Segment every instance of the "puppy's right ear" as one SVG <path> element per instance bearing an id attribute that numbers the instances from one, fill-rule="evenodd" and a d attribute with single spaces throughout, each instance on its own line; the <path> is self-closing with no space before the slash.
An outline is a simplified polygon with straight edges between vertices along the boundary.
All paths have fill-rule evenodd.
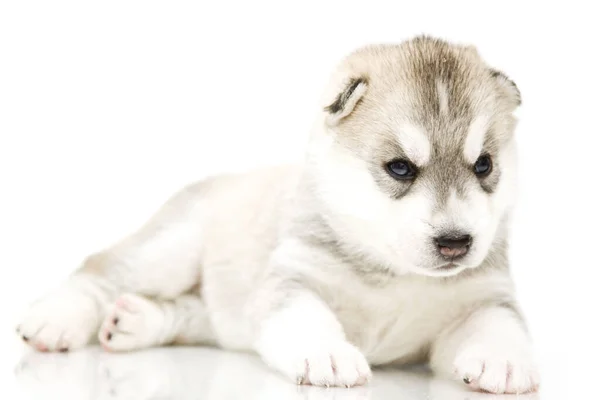
<path id="1" fill-rule="evenodd" d="M 340 121 L 352 112 L 361 98 L 363 97 L 366 92 L 368 87 L 368 83 L 367 79 L 363 77 L 351 78 L 346 84 L 344 89 L 340 92 L 332 103 L 324 108 L 327 113 L 327 123 L 331 126 L 337 125 Z"/>

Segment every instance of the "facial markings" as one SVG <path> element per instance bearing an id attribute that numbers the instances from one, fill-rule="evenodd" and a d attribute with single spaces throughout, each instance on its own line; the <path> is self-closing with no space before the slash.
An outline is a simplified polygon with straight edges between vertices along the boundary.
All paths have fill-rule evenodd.
<path id="1" fill-rule="evenodd" d="M 391 161 L 397 159 L 401 159 L 410 161 L 416 164 L 408 155 L 404 149 L 392 135 L 385 135 L 380 138 L 372 149 L 366 152 L 367 161 L 370 167 L 370 171 L 380 189 L 390 197 L 394 199 L 399 199 L 407 193 L 413 181 L 399 181 L 394 179 L 386 170 L 386 164 Z"/>
<path id="2" fill-rule="evenodd" d="M 414 99 L 414 109 L 419 120 L 428 127 L 435 117 L 444 117 L 452 120 L 468 118 L 471 114 L 470 103 L 467 98 L 471 90 L 470 86 L 471 78 L 471 69 L 469 64 L 464 62 L 460 53 L 450 48 L 440 41 L 430 41 L 424 38 L 417 38 L 409 48 L 410 54 L 407 69 L 410 81 L 416 95 Z M 427 42 L 427 46 L 422 46 L 423 42 Z"/>
<path id="3" fill-rule="evenodd" d="M 485 138 L 490 126 L 490 118 L 484 115 L 480 115 L 473 120 L 469 126 L 464 143 L 463 153 L 466 161 L 470 164 L 473 164 L 482 153 Z"/>
<path id="4" fill-rule="evenodd" d="M 409 160 L 419 167 L 421 167 L 428 163 L 431 153 L 431 144 L 425 132 L 420 128 L 411 124 L 406 124 L 402 126 L 397 134 L 397 138 L 401 147 Z"/>
<path id="5" fill-rule="evenodd" d="M 440 114 L 443 116 L 449 116 L 449 97 L 447 85 L 445 85 L 441 79 L 436 79 L 436 86 L 438 97 Z"/>

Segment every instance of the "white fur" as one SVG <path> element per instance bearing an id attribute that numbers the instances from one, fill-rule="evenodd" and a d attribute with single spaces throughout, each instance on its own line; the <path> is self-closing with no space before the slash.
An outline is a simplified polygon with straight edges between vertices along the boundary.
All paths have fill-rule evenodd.
<path id="1" fill-rule="evenodd" d="M 404 124 L 400 129 L 397 135 L 399 142 L 403 148 L 410 160 L 418 166 L 424 166 L 429 161 L 431 149 L 431 145 L 427 136 L 422 130 L 421 128 L 411 124 Z"/>
<path id="2" fill-rule="evenodd" d="M 540 380 L 531 350 L 529 340 L 522 328 L 521 322 L 517 320 L 512 312 L 502 308 L 492 309 L 476 312 L 464 323 L 441 336 L 433 353 L 432 360 L 432 367 L 440 374 L 459 379 L 466 379 L 473 388 L 493 393 L 526 393 L 538 387 Z"/>
<path id="3" fill-rule="evenodd" d="M 330 223 L 340 232 L 344 232 L 348 241 L 358 244 L 384 264 L 392 264 L 398 273 L 402 274 L 419 269 L 423 243 L 431 233 L 428 225 L 424 222 L 430 218 L 433 206 L 429 197 L 416 195 L 405 198 L 401 204 L 380 191 L 368 171 L 363 161 L 355 159 L 346 149 L 332 148 L 319 163 L 320 167 L 316 173 L 320 176 L 318 188 L 322 199 L 330 209 L 329 214 Z M 412 229 L 397 229 L 408 226 Z M 340 202 L 338 198 L 345 198 L 344 202 Z M 395 222 L 390 225 L 390 220 Z M 402 258 L 397 257 L 402 254 Z"/>
<path id="4" fill-rule="evenodd" d="M 120 296 L 107 312 L 97 337 L 106 351 L 127 351 L 168 344 L 175 342 L 182 344 L 191 344 L 210 343 L 214 340 L 204 305 L 199 297 L 194 295 L 181 296 L 174 301 L 152 301 L 141 296 L 129 293 Z"/>
<path id="5" fill-rule="evenodd" d="M 481 115 L 476 117 L 470 125 L 467 134 L 464 147 L 464 156 L 467 162 L 474 163 L 481 154 L 486 133 L 490 122 L 490 117 L 483 115 Z"/>
<path id="6" fill-rule="evenodd" d="M 257 350 L 262 356 L 266 363 L 299 384 L 313 384 L 323 386 L 353 386 L 366 383 L 371 377 L 371 372 L 367 361 L 358 349 L 347 342 L 341 326 L 335 317 L 320 300 L 313 295 L 306 292 L 298 295 L 289 305 L 268 317 L 262 324 L 256 345 Z"/>
<path id="7" fill-rule="evenodd" d="M 103 296 L 98 289 L 100 282 L 96 279 L 85 276 L 74 276 L 58 288 L 50 292 L 43 298 L 33 303 L 19 327 L 19 331 L 23 338 L 29 342 L 32 346 L 41 351 L 60 351 L 67 349 L 82 347 L 88 343 L 91 337 L 97 330 L 98 319 L 101 311 L 98 307 L 98 303 Z"/>
<path id="8" fill-rule="evenodd" d="M 447 87 L 441 80 L 436 80 L 436 88 L 438 96 L 439 105 L 441 114 L 445 116 L 449 115 L 449 105 Z"/>

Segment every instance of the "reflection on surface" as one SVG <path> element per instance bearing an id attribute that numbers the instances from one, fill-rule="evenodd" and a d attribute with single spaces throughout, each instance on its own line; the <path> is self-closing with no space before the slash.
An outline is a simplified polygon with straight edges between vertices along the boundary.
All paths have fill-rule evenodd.
<path id="1" fill-rule="evenodd" d="M 15 373 L 24 398 L 29 399 L 126 400 L 205 399 L 209 400 L 244 399 L 278 400 L 293 399 L 311 400 L 316 399 L 356 400 L 379 399 L 424 400 L 474 400 L 515 399 L 515 396 L 496 396 L 467 392 L 460 385 L 434 379 L 426 372 L 417 371 L 375 370 L 374 380 L 369 386 L 360 388 L 320 388 L 305 386 L 296 386 L 272 372 L 255 356 L 244 354 L 226 352 L 209 348 L 160 348 L 125 354 L 109 354 L 94 348 L 66 354 L 27 353 L 16 368 Z M 517 397 L 523 400 L 538 399 L 536 395 Z"/>

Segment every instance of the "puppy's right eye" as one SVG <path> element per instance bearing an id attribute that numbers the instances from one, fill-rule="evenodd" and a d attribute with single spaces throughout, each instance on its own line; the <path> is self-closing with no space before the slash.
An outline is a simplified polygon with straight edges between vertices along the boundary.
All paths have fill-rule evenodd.
<path id="1" fill-rule="evenodd" d="M 492 167 L 492 161 L 489 155 L 486 154 L 479 157 L 476 161 L 473 167 L 474 172 L 478 177 L 482 178 L 490 174 Z"/>
<path id="2" fill-rule="evenodd" d="M 390 176 L 397 180 L 411 180 L 415 178 L 417 173 L 416 167 L 413 164 L 406 160 L 394 160 L 389 162 L 385 166 L 386 170 Z"/>

